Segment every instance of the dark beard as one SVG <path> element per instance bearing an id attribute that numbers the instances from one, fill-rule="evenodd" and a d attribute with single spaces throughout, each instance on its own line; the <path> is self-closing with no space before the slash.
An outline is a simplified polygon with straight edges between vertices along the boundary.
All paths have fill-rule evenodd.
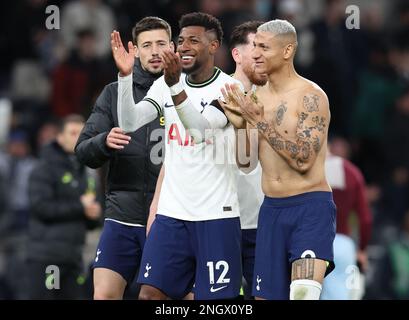
<path id="1" fill-rule="evenodd" d="M 183 68 L 182 71 L 188 75 L 193 73 L 199 69 L 200 68 L 200 64 L 195 61 L 195 63 L 189 68 Z"/>

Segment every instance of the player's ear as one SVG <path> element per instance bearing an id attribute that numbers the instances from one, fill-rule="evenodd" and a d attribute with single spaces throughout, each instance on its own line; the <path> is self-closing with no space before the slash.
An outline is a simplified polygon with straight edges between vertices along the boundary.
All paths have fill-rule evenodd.
<path id="1" fill-rule="evenodd" d="M 291 43 L 287 44 L 284 48 L 284 59 L 286 60 L 290 59 L 293 55 L 295 50 L 295 47 L 293 43 Z"/>
<path id="2" fill-rule="evenodd" d="M 240 52 L 237 48 L 233 48 L 231 52 L 233 59 L 235 62 L 236 63 L 242 62 L 241 61 L 241 57 Z"/>
<path id="3" fill-rule="evenodd" d="M 209 47 L 209 52 L 214 55 L 219 47 L 220 47 L 220 42 L 217 40 L 211 40 Z"/>

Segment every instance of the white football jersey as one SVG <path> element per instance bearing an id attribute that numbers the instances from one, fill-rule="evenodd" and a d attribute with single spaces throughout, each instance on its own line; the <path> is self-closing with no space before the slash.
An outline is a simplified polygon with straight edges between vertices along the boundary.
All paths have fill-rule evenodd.
<path id="1" fill-rule="evenodd" d="M 262 170 L 259 162 L 257 166 L 253 171 L 248 174 L 246 174 L 239 170 L 238 183 L 238 195 L 240 210 L 240 215 L 241 229 L 256 229 L 260 207 L 264 199 L 264 194 L 262 190 L 261 183 Z"/>
<path id="2" fill-rule="evenodd" d="M 235 137 L 234 129 L 230 123 L 224 128 L 214 131 L 203 143 L 195 144 L 181 122 L 171 97 L 169 89 L 162 76 L 153 83 L 144 100 L 150 102 L 157 108 L 158 112 L 163 113 L 165 121 L 165 173 L 160 195 L 157 213 L 178 219 L 192 221 L 200 221 L 235 217 L 239 217 L 239 207 L 237 195 L 237 177 L 234 151 Z M 193 84 L 188 82 L 186 73 L 181 75 L 181 81 L 189 99 L 197 110 L 202 112 L 206 106 L 216 99 L 221 97 L 221 89 L 227 83 L 240 83 L 217 68 L 215 68 L 215 72 L 211 79 L 201 84 Z"/>

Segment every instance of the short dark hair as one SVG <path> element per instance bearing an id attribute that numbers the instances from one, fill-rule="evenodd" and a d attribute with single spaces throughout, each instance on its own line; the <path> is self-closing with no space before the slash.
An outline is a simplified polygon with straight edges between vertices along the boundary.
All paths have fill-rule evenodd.
<path id="1" fill-rule="evenodd" d="M 58 131 L 59 133 L 63 132 L 67 124 L 72 123 L 78 123 L 83 124 L 85 123 L 85 119 L 82 115 L 78 114 L 70 114 L 61 119 L 60 120 L 58 123 Z"/>
<path id="2" fill-rule="evenodd" d="M 232 49 L 239 45 L 244 45 L 248 44 L 248 35 L 252 33 L 256 33 L 259 26 L 265 22 L 259 21 L 257 21 L 253 20 L 255 21 L 250 21 L 246 22 L 234 27 L 231 34 L 229 44 L 230 49 Z"/>
<path id="3" fill-rule="evenodd" d="M 132 32 L 133 40 L 134 44 L 137 44 L 137 39 L 140 33 L 153 30 L 161 29 L 165 30 L 168 34 L 169 36 L 169 40 L 171 40 L 172 35 L 170 26 L 166 21 L 161 18 L 152 16 L 149 16 L 144 18 L 137 22 L 135 26 L 133 27 Z"/>
<path id="4" fill-rule="evenodd" d="M 215 17 L 209 14 L 201 12 L 194 12 L 183 15 L 179 21 L 179 26 L 180 30 L 185 27 L 192 26 L 199 26 L 204 27 L 206 31 L 211 31 L 215 32 L 218 42 L 222 43 L 223 36 L 223 32 L 220 21 Z"/>

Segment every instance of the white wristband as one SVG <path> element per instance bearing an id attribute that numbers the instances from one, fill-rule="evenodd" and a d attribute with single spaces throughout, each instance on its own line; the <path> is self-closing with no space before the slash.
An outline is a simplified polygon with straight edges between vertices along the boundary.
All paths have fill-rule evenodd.
<path id="1" fill-rule="evenodd" d="M 176 106 L 175 107 L 176 110 L 180 110 L 189 105 L 189 100 L 187 97 L 183 102 Z"/>
<path id="2" fill-rule="evenodd" d="M 170 90 L 171 96 L 175 96 L 180 94 L 184 89 L 182 84 L 180 81 L 174 85 L 170 87 Z"/>

